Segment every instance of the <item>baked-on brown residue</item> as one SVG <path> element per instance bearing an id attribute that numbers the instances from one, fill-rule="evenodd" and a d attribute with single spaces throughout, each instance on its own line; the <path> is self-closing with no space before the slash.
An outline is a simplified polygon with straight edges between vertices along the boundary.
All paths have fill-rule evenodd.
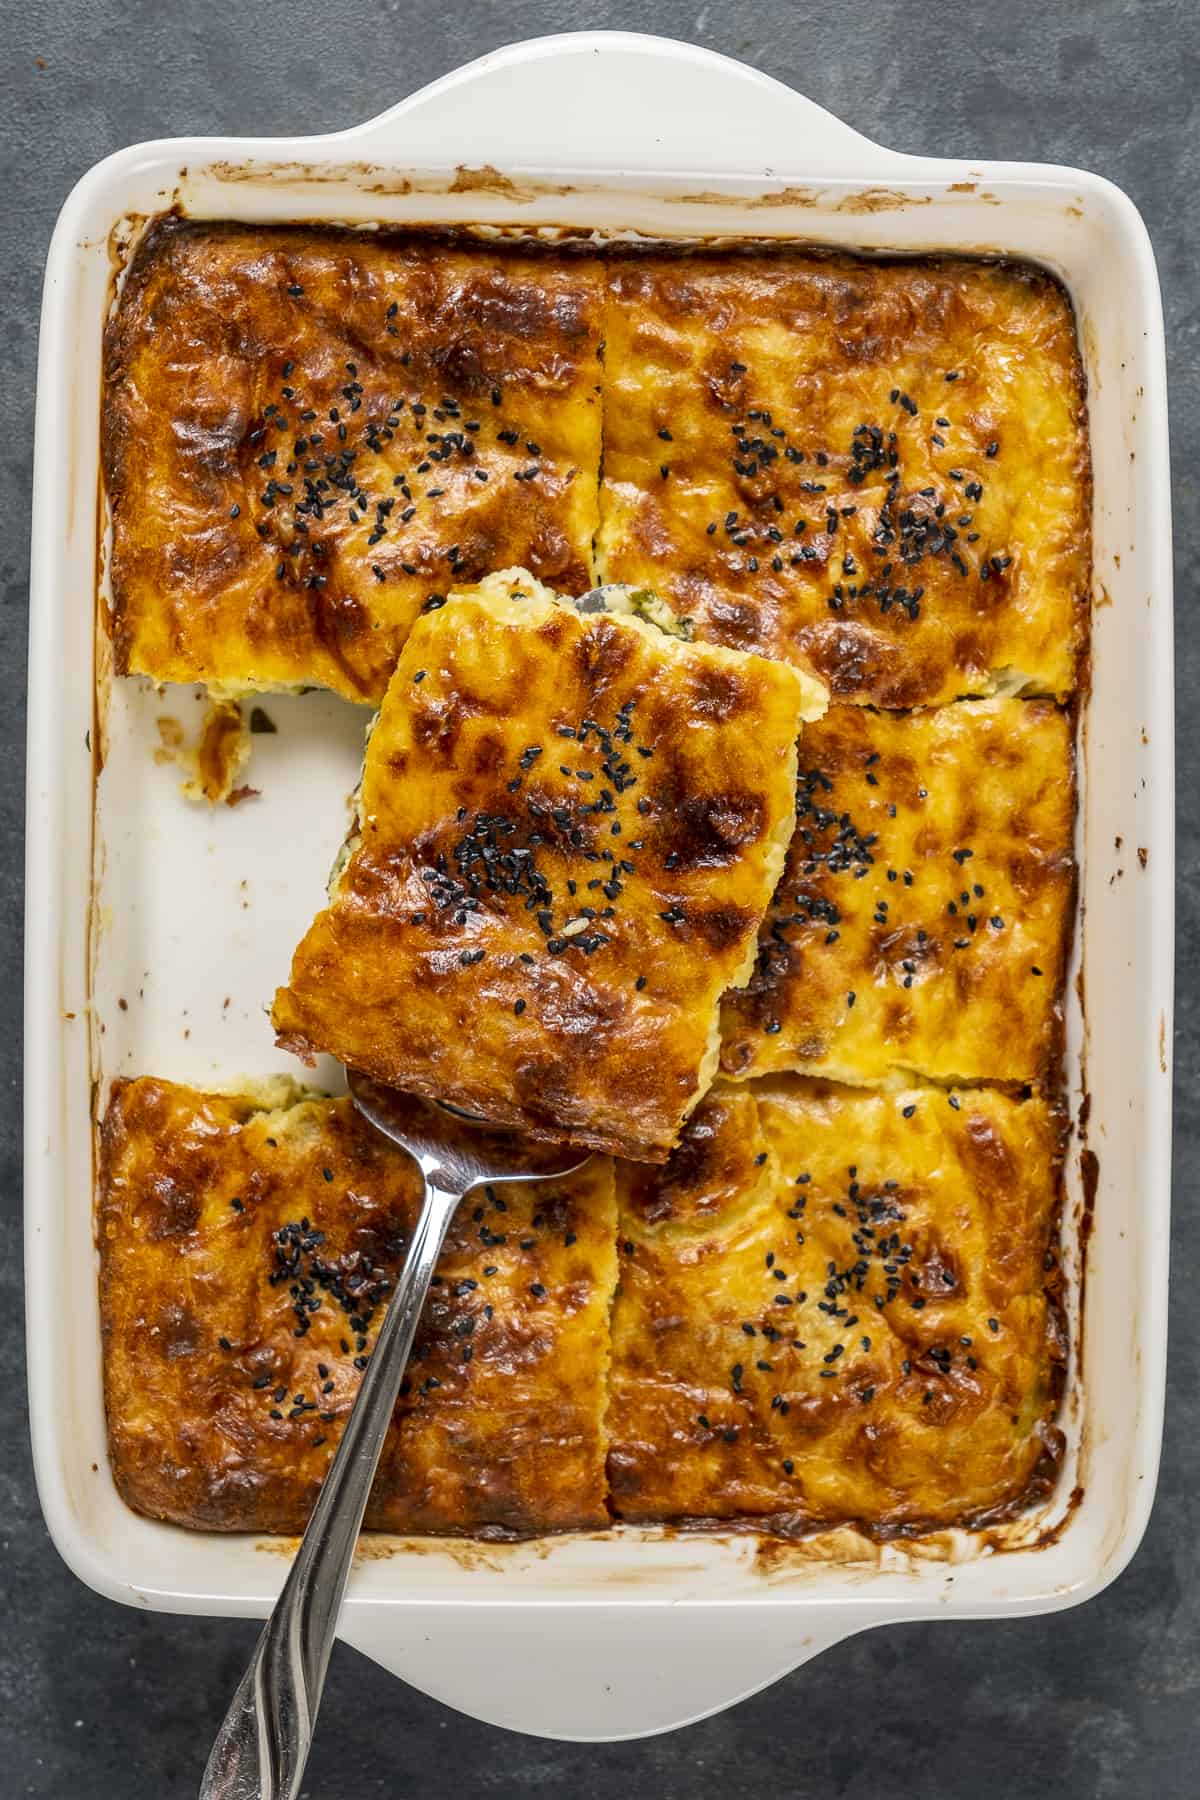
<path id="1" fill-rule="evenodd" d="M 214 806 L 222 802 L 232 807 L 255 795 L 258 791 L 236 781 L 250 757 L 250 736 L 239 705 L 229 701 L 213 701 L 206 709 L 195 744 L 189 744 L 183 723 L 173 715 L 162 715 L 155 720 L 160 744 L 154 753 L 155 763 L 177 766 L 186 777 L 180 787 L 188 799 Z"/>

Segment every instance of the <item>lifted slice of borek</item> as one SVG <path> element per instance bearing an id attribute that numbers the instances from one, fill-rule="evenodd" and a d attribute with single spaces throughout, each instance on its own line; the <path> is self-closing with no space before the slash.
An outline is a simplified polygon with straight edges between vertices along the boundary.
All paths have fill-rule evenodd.
<path id="1" fill-rule="evenodd" d="M 416 623 L 368 742 L 356 827 L 332 882 L 330 902 L 301 942 L 271 1015 L 281 1044 L 306 1057 L 323 1050 L 397 1088 L 439 1098 L 528 1133 L 651 1161 L 664 1159 L 716 1070 L 719 996 L 752 972 L 757 932 L 781 870 L 793 819 L 797 731 L 826 704 L 822 685 L 794 667 L 719 647 L 689 644 L 654 598 L 636 590 L 606 595 L 603 612 L 562 600 L 520 569 L 494 575 Z"/>

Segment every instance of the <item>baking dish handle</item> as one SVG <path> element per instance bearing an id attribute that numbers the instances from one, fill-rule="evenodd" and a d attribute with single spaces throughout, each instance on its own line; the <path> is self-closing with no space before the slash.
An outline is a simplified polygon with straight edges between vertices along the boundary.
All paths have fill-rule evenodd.
<path id="1" fill-rule="evenodd" d="M 718 176 L 733 171 L 771 180 L 803 168 L 804 177 L 897 175 L 920 162 L 873 143 L 794 90 L 739 62 L 696 46 L 634 33 L 584 32 L 533 39 L 496 50 L 434 82 L 388 111 L 324 142 L 352 143 L 374 162 L 455 168 L 487 165 L 504 171 L 545 169 L 547 144 L 555 144 L 554 172 L 564 177 L 621 171 Z"/>
<path id="2" fill-rule="evenodd" d="M 497 1608 L 439 1604 L 386 1609 L 366 1604 L 345 1608 L 338 1636 L 417 1689 L 488 1724 L 545 1738 L 605 1742 L 653 1735 L 693 1723 L 750 1696 L 879 1619 L 848 1617 L 846 1609 L 677 1605 L 670 1607 L 617 1603 L 579 1607 L 552 1603 Z"/>

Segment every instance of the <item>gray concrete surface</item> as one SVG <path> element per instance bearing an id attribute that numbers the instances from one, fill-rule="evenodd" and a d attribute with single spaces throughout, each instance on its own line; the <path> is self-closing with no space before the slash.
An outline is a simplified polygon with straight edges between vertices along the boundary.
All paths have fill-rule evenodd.
<path id="1" fill-rule="evenodd" d="M 1144 1547 L 1120 1583 L 1084 1609 L 1039 1621 L 899 1628 L 852 1640 L 758 1698 L 693 1730 L 638 1745 L 581 1748 L 515 1738 L 453 1715 L 345 1649 L 337 1650 L 306 1793 L 315 1797 L 578 1794 L 584 1799 L 838 1795 L 843 1800 L 976 1796 L 1182 1800 L 1200 1787 L 1200 1319 L 1195 1302 L 1200 1253 L 1193 1231 L 1200 1142 L 1192 1100 L 1200 1065 L 1195 969 L 1200 959 L 1200 759 L 1191 717 L 1200 693 L 1200 652 L 1186 624 L 1198 600 L 1191 557 L 1200 552 L 1200 309 L 1195 278 L 1200 177 L 1200 10 L 1194 0 L 774 0 L 728 6 L 664 0 L 576 7 L 561 0 L 416 6 L 409 0 L 188 0 L 0 0 L 0 309 L 0 508 L 0 842 L 0 983 L 5 1031 L 0 1058 L 0 1384 L 8 1415 L 0 1473 L 0 1795 L 102 1800 L 171 1800 L 193 1794 L 209 1739 L 253 1642 L 251 1624 L 138 1615 L 98 1599 L 74 1580 L 49 1546 L 35 1496 L 25 1426 L 19 1214 L 21 823 L 32 389 L 43 258 L 57 208 L 76 177 L 111 149 L 152 136 L 210 132 L 313 132 L 355 123 L 478 52 L 514 38 L 593 25 L 656 31 L 730 52 L 797 86 L 868 134 L 904 150 L 1083 164 L 1128 189 L 1147 219 L 1161 264 L 1170 344 L 1180 690 L 1180 903 L 1175 1272 L 1168 1438 L 1157 1506 Z"/>

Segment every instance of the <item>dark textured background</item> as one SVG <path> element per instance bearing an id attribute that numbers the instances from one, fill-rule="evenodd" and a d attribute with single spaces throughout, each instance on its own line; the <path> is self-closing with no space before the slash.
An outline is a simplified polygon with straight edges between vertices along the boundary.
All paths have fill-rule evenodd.
<path id="1" fill-rule="evenodd" d="M 357 123 L 464 60 L 514 38 L 587 26 L 641 29 L 693 40 L 744 59 L 796 86 L 872 137 L 909 152 L 1078 163 L 1115 179 L 1143 210 L 1157 249 L 1165 296 L 1170 357 L 1178 610 L 1185 620 L 1196 599 L 1191 557 L 1200 551 L 1200 302 L 1195 275 L 1200 154 L 1200 5 L 1190 0 L 764 0 L 730 7 L 665 0 L 581 8 L 555 0 L 415 7 L 410 0 L 0 0 L 0 180 L 0 455 L 0 768 L 0 986 L 7 1025 L 0 1069 L 0 1199 L 7 1225 L 0 1265 L 0 1374 L 9 1420 L 0 1472 L 0 1794 L 95 1800 L 173 1800 L 194 1794 L 209 1739 L 248 1657 L 256 1625 L 133 1613 L 90 1594 L 61 1565 L 41 1524 L 25 1434 L 19 1243 L 21 784 L 33 378 L 43 259 L 57 209 L 76 177 L 108 151 L 144 138 L 193 133 L 309 133 Z M 575 1747 L 517 1738 L 452 1714 L 343 1647 L 337 1648 L 305 1793 L 317 1796 L 572 1793 L 587 1799 L 833 1795 L 859 1800 L 909 1796 L 1115 1796 L 1169 1800 L 1197 1793 L 1200 1744 L 1200 1328 L 1193 1303 L 1200 1251 L 1191 1230 L 1200 1145 L 1187 1101 L 1200 1070 L 1194 972 L 1200 955 L 1198 750 L 1181 706 L 1178 1088 L 1172 1364 L 1165 1457 L 1156 1510 L 1144 1546 L 1121 1582 L 1087 1607 L 1041 1620 L 883 1629 L 844 1644 L 758 1698 L 691 1730 L 635 1745 Z M 1183 629 L 1177 654 L 1182 698 L 1200 695 L 1200 655 Z"/>

